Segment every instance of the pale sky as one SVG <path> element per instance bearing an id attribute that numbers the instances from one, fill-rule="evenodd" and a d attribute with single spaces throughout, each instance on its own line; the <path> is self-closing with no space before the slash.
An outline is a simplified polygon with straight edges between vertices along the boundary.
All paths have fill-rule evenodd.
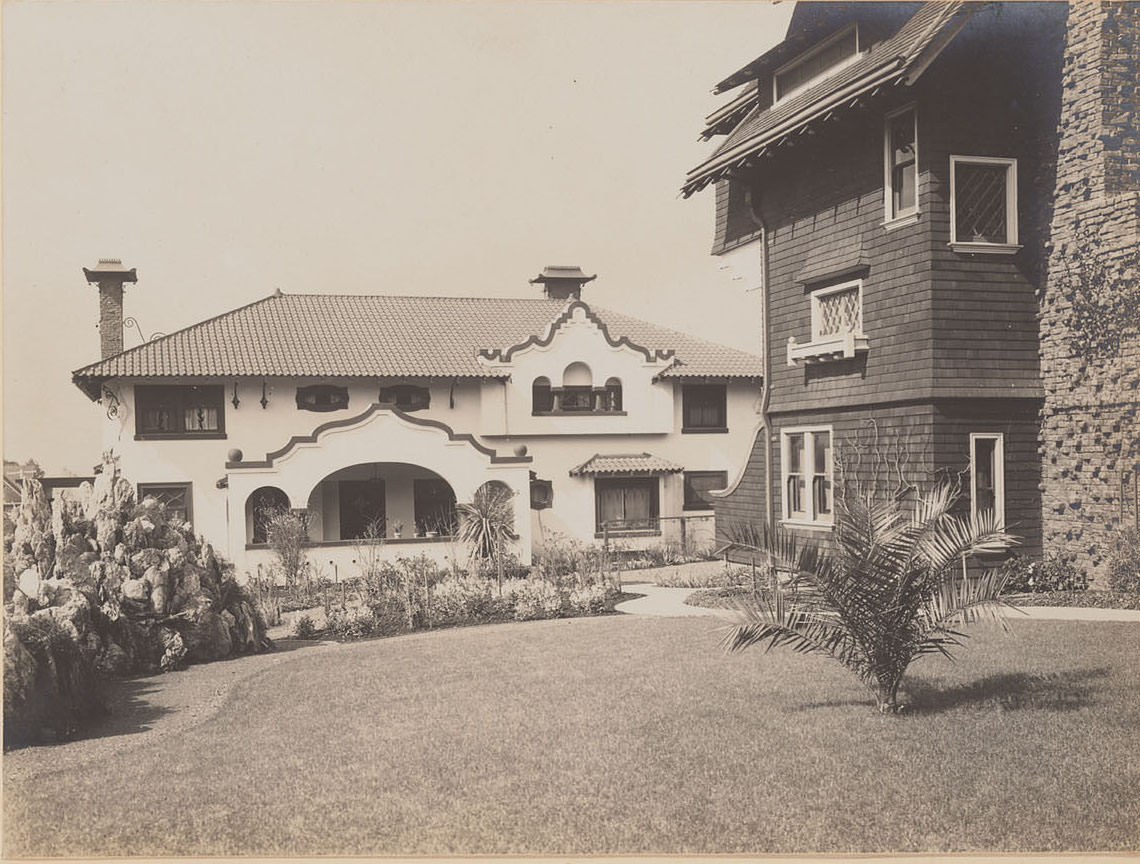
<path id="1" fill-rule="evenodd" d="M 70 371 L 98 359 L 97 290 L 81 274 L 101 257 L 118 257 L 138 271 L 138 284 L 127 286 L 126 314 L 137 318 L 146 334 L 175 330 L 274 292 L 538 297 L 528 280 L 547 264 L 575 264 L 599 276 L 582 294 L 587 301 L 751 351 L 759 350 L 758 297 L 730 280 L 710 254 L 714 199 L 710 189 L 684 201 L 678 192 L 683 176 L 715 146 L 697 139 L 704 116 L 724 101 L 710 93 L 716 82 L 782 39 L 793 4 L 785 2 L 530 2 L 494 0 L 459 2 L 156 2 L 38 2 L 4 0 L 2 72 L 4 458 L 36 458 L 50 472 L 88 473 L 98 458 L 100 409 L 71 384 Z M 126 332 L 127 347 L 140 343 L 137 331 Z"/>

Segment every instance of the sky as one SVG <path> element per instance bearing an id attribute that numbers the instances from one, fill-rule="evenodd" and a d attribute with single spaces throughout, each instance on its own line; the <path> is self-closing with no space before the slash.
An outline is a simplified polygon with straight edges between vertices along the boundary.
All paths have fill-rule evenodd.
<path id="1" fill-rule="evenodd" d="M 685 174 L 716 146 L 698 139 L 704 116 L 724 101 L 710 92 L 715 83 L 782 39 L 793 4 L 704 0 L 597 2 L 298 0 L 206 2 L 4 0 L 2 7 L 3 450 L 5 459 L 35 458 L 50 473 L 88 473 L 100 454 L 100 409 L 70 382 L 71 371 L 98 359 L 97 292 L 82 276 L 101 257 L 118 257 L 139 276 L 126 290 L 125 314 L 136 318 L 145 337 L 179 329 L 275 292 L 534 297 L 539 289 L 527 282 L 547 264 L 579 265 L 599 278 L 584 288 L 585 301 L 747 350 L 759 348 L 759 298 L 734 282 L 711 255 L 713 191 L 682 199 L 678 190 Z M 127 330 L 127 348 L 140 343 L 140 333 Z"/>

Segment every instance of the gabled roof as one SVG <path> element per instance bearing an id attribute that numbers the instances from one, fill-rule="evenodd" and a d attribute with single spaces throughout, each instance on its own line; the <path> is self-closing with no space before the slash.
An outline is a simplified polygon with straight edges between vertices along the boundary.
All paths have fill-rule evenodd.
<path id="1" fill-rule="evenodd" d="M 663 458 L 654 456 L 648 453 L 635 454 L 595 455 L 585 462 L 570 470 L 570 476 L 621 474 L 657 475 L 683 472 L 684 468 Z"/>
<path id="2" fill-rule="evenodd" d="M 874 45 L 854 62 L 838 69 L 815 85 L 764 110 L 754 107 L 732 131 L 711 157 L 688 173 L 681 192 L 687 196 L 724 177 L 732 170 L 749 164 L 767 150 L 794 135 L 802 133 L 809 124 L 851 104 L 860 97 L 886 86 L 893 86 L 924 67 L 931 60 L 928 49 L 937 51 L 946 44 L 937 37 L 960 13 L 962 22 L 971 12 L 963 10 L 965 3 L 934 0 L 924 4 L 893 36 Z"/>
<path id="3" fill-rule="evenodd" d="M 472 378 L 507 377 L 509 370 L 486 366 L 476 358 L 480 351 L 500 352 L 540 336 L 570 305 L 562 300 L 535 299 L 293 294 L 276 294 L 74 371 L 72 380 L 93 398 L 98 397 L 100 381 L 116 377 L 445 377 Z M 674 351 L 673 365 L 660 374 L 664 377 L 760 377 L 763 363 L 758 356 L 597 307 L 592 311 L 615 339 L 624 338 L 648 351 Z"/>

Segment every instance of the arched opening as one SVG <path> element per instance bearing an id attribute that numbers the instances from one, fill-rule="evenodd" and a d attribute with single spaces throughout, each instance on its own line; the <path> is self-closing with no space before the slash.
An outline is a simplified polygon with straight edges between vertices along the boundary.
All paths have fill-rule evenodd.
<path id="1" fill-rule="evenodd" d="M 290 500 L 284 491 L 276 487 L 266 486 L 254 490 L 247 499 L 245 507 L 248 543 L 263 544 L 268 542 L 268 526 L 271 518 L 276 514 L 290 509 Z"/>
<path id="2" fill-rule="evenodd" d="M 532 413 L 544 413 L 552 411 L 554 406 L 553 395 L 550 380 L 544 376 L 540 376 L 533 381 L 532 388 Z"/>
<path id="3" fill-rule="evenodd" d="M 622 392 L 622 384 L 619 378 L 611 377 L 605 382 L 605 392 L 603 409 L 609 411 L 623 411 Z"/>
<path id="4" fill-rule="evenodd" d="M 564 411 L 593 411 L 593 377 L 589 366 L 581 362 L 573 362 L 566 367 L 563 374 L 560 409 Z"/>
<path id="5" fill-rule="evenodd" d="M 419 465 L 399 462 L 371 462 L 344 467 L 326 476 L 313 490 L 309 498 L 309 507 L 313 514 L 314 535 L 319 525 L 319 539 L 324 542 L 363 540 L 406 539 L 414 537 L 429 538 L 452 535 L 457 522 L 455 493 L 449 482 L 437 473 Z"/>

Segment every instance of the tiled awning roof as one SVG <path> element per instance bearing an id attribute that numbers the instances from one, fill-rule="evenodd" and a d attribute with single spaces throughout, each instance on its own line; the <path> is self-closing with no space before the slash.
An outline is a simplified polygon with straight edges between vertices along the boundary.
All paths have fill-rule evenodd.
<path id="1" fill-rule="evenodd" d="M 689 172 L 682 187 L 682 194 L 687 196 L 726 176 L 735 169 L 745 167 L 768 150 L 794 135 L 802 134 L 811 123 L 825 119 L 862 97 L 903 80 L 913 69 L 922 69 L 922 58 L 929 59 L 927 48 L 936 53 L 945 42 L 936 43 L 937 37 L 963 9 L 964 3 L 934 0 L 925 4 L 890 38 L 875 45 L 855 62 L 841 68 L 815 85 L 764 110 L 753 109 L 736 127 L 710 158 Z"/>
<path id="2" fill-rule="evenodd" d="M 596 454 L 588 460 L 570 471 L 570 476 L 602 475 L 606 474 L 619 475 L 654 475 L 678 473 L 684 470 L 683 466 L 678 465 L 667 460 L 647 453 L 638 454 L 610 455 Z"/>
<path id="3" fill-rule="evenodd" d="M 481 364 L 476 356 L 484 349 L 507 349 L 541 333 L 566 310 L 566 301 L 547 299 L 477 298 L 364 295 L 276 294 L 79 369 L 72 379 L 88 393 L 97 395 L 100 381 L 116 377 L 219 377 L 262 376 L 506 378 L 509 372 Z M 610 334 L 650 350 L 673 351 L 674 363 L 660 374 L 664 377 L 758 378 L 762 373 L 761 357 L 612 311 L 594 308 L 592 313 L 606 325 Z"/>

